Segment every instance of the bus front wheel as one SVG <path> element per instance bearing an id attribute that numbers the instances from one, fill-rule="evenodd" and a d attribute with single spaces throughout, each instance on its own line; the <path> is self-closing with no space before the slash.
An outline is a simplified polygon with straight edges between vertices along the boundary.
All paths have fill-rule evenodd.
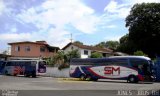
<path id="1" fill-rule="evenodd" d="M 91 81 L 92 79 L 93 78 L 89 75 L 87 75 L 86 78 L 87 81 Z"/>
<path id="2" fill-rule="evenodd" d="M 137 76 L 132 75 L 130 76 L 129 76 L 127 81 L 131 83 L 137 83 L 138 81 L 136 77 Z"/>

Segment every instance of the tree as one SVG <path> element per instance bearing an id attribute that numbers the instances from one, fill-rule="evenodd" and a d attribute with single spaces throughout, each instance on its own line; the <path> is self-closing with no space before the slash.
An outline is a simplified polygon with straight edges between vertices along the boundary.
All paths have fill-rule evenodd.
<path id="1" fill-rule="evenodd" d="M 146 54 L 142 52 L 144 51 L 138 51 L 134 52 L 134 55 L 139 56 L 149 56 Z"/>
<path id="2" fill-rule="evenodd" d="M 104 42 L 100 42 L 99 44 L 95 45 L 95 47 L 104 48 L 106 43 Z"/>
<path id="3" fill-rule="evenodd" d="M 137 48 L 136 49 L 136 44 L 135 46 L 131 40 L 129 40 L 129 35 L 127 34 L 123 36 L 122 36 L 119 41 L 120 41 L 120 43 L 117 49 L 117 51 L 119 51 L 130 54 L 134 54 L 132 53 L 135 52 Z"/>
<path id="4" fill-rule="evenodd" d="M 119 46 L 119 42 L 117 41 L 107 41 L 105 45 L 106 47 L 112 49 L 113 50 L 117 50 L 118 46 Z"/>
<path id="5" fill-rule="evenodd" d="M 157 54 L 160 54 L 160 50 L 159 52 L 160 47 L 160 43 L 156 43 L 159 41 L 160 41 L 160 8 L 160 3 L 144 3 L 140 4 L 135 4 L 131 9 L 130 13 L 126 18 L 126 27 L 129 27 L 129 40 L 133 42 L 133 45 L 136 45 L 136 49 L 139 50 L 139 49 L 146 53 L 151 57 L 153 57 Z"/>
<path id="6" fill-rule="evenodd" d="M 74 43 L 81 45 L 83 45 L 83 43 L 79 41 L 75 41 Z"/>
<path id="7" fill-rule="evenodd" d="M 108 48 L 113 50 L 117 50 L 118 45 L 119 47 L 119 42 L 117 41 L 107 41 L 105 42 L 100 42 L 99 44 L 95 45 L 95 47 L 104 48 Z"/>
<path id="8" fill-rule="evenodd" d="M 92 52 L 90 58 L 102 58 L 104 56 L 102 54 L 97 52 L 93 52 L 93 54 Z"/>
<path id="9" fill-rule="evenodd" d="M 78 50 L 74 50 L 70 51 L 66 54 L 68 63 L 70 60 L 70 59 L 75 58 L 80 58 L 80 54 L 79 54 Z"/>

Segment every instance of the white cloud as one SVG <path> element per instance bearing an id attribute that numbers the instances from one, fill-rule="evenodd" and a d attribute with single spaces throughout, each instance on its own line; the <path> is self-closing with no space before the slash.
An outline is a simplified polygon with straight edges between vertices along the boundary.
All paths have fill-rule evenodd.
<path id="1" fill-rule="evenodd" d="M 129 13 L 131 6 L 128 4 L 117 4 L 119 3 L 113 0 L 111 0 L 109 4 L 107 4 L 107 5 L 104 9 L 105 13 L 106 12 L 104 16 L 105 17 L 109 18 L 110 20 L 122 18 L 122 19 L 126 17 Z"/>
<path id="2" fill-rule="evenodd" d="M 3 33 L 5 34 L 0 34 L 1 38 L 0 37 L 1 40 L 10 41 L 15 41 L 29 39 L 31 36 L 31 34 L 27 33 L 19 33 L 21 34 L 15 33 Z"/>
<path id="3" fill-rule="evenodd" d="M 144 3 L 142 2 L 147 3 L 154 3 L 152 2 L 159 3 L 160 1 L 160 0 L 122 0 L 123 3 L 119 4 L 121 3 L 117 3 L 119 2 L 115 0 L 111 0 L 106 6 L 104 9 L 105 14 L 101 17 L 105 18 L 105 20 L 111 20 L 109 21 L 121 19 L 127 18 L 125 17 L 128 16 L 129 13 L 132 6 L 137 3 Z"/>
<path id="4" fill-rule="evenodd" d="M 67 2 L 64 2 L 64 0 L 47 0 L 41 5 L 37 7 L 33 7 L 27 10 L 23 10 L 23 12 L 17 15 L 17 20 L 22 23 L 26 24 L 27 23 L 31 23 L 35 25 L 39 30 L 39 32 L 33 32 L 31 36 L 31 40 L 34 40 L 35 38 L 33 34 L 34 33 L 38 33 L 36 34 L 39 40 L 40 39 L 44 39 L 53 44 L 54 45 L 60 45 L 60 48 L 69 42 L 69 38 L 65 38 L 65 36 L 70 34 L 71 32 L 66 31 L 65 28 L 66 24 L 70 24 L 74 27 L 81 32 L 88 34 L 90 34 L 94 33 L 97 29 L 96 27 L 97 27 L 100 21 L 100 18 L 94 15 L 94 10 L 89 7 L 88 7 L 85 5 L 79 0 L 67 0 Z M 43 37 L 41 36 L 42 34 L 43 36 Z"/>
<path id="5" fill-rule="evenodd" d="M 160 0 L 123 0 L 123 2 L 132 4 L 132 5 L 136 3 L 159 3 L 160 1 Z"/>
<path id="6" fill-rule="evenodd" d="M 118 26 L 114 25 L 109 25 L 105 27 L 109 28 L 116 28 Z"/>
<path id="7" fill-rule="evenodd" d="M 3 0 L 0 0 L 0 15 L 1 15 L 5 8 L 5 4 L 4 4 Z"/>

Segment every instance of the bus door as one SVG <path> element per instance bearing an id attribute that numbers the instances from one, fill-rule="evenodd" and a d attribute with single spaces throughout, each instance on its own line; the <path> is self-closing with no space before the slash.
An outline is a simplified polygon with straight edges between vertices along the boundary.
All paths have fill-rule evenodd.
<path id="1" fill-rule="evenodd" d="M 134 60 L 130 60 L 130 62 L 133 68 L 135 68 L 138 72 L 138 74 L 142 76 L 144 80 L 149 80 L 151 76 L 150 72 L 150 68 L 149 61 L 145 60 L 139 60 L 141 59 L 136 60 L 138 59 L 132 59 Z"/>
<path id="2" fill-rule="evenodd" d="M 5 66 L 5 62 L 4 61 L 0 61 L 0 74 L 2 74 L 4 70 Z"/>
<path id="3" fill-rule="evenodd" d="M 38 73 L 46 73 L 46 62 L 44 61 L 39 61 L 38 66 Z"/>

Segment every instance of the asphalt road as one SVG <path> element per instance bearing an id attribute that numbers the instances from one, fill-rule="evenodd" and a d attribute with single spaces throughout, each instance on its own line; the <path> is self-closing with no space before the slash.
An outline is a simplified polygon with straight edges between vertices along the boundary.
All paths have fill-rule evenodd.
<path id="1" fill-rule="evenodd" d="M 145 96 L 149 95 L 154 96 L 160 96 L 160 90 L 159 92 L 160 87 L 160 83 L 142 82 L 135 84 L 127 83 L 126 81 L 122 81 L 104 80 L 98 80 L 97 82 L 87 81 L 81 81 L 70 79 L 65 79 L 48 77 L 28 78 L 20 76 L 19 77 L 9 76 L 4 76 L 0 75 L 0 89 L 1 91 L 0 96 L 3 95 L 1 96 L 130 96 Z M 7 94 L 11 94 L 12 95 L 7 95 Z M 16 94 L 17 91 L 17 95 Z"/>

